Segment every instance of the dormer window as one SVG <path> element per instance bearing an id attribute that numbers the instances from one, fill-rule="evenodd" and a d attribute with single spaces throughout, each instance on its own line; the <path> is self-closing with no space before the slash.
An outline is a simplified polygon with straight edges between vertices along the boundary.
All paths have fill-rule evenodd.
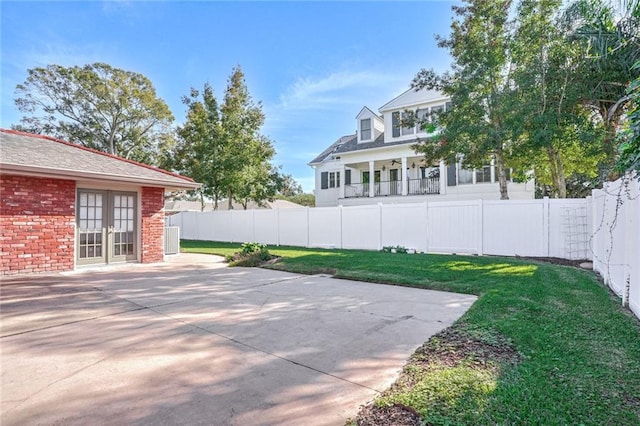
<path id="1" fill-rule="evenodd" d="M 366 118 L 368 119 L 364 119 L 360 120 L 360 139 L 363 140 L 370 140 L 372 137 L 372 133 L 371 118 Z"/>

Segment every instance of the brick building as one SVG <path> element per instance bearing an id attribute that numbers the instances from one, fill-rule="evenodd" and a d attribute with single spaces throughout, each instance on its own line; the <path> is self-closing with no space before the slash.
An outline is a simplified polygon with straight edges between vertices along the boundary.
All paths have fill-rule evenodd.
<path id="1" fill-rule="evenodd" d="M 198 184 L 186 177 L 49 137 L 0 129 L 0 275 L 72 270 L 81 265 L 126 262 L 150 263 L 162 261 L 164 253 L 164 191 L 198 188 Z"/>

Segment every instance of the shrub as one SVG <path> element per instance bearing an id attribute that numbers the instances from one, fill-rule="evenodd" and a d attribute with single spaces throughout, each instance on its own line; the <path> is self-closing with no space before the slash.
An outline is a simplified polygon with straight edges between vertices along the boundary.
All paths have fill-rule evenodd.
<path id="1" fill-rule="evenodd" d="M 226 261 L 232 266 L 245 266 L 250 267 L 259 266 L 263 263 L 273 258 L 266 246 L 263 244 L 252 242 L 247 242 L 242 245 L 240 251 L 226 257 Z"/>

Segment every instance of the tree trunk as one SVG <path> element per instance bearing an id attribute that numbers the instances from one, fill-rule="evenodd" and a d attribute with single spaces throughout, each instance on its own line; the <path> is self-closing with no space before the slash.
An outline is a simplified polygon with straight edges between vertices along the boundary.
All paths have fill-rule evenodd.
<path id="1" fill-rule="evenodd" d="M 218 196 L 216 193 L 214 196 L 214 204 L 213 208 L 214 210 L 218 210 Z"/>
<path id="2" fill-rule="evenodd" d="M 507 200 L 509 199 L 507 186 L 507 182 L 505 170 L 504 157 L 502 146 L 496 150 L 495 157 L 495 161 L 496 169 L 498 180 L 501 200 Z"/>
<path id="3" fill-rule="evenodd" d="M 554 147 L 551 146 L 546 148 L 549 161 L 552 180 L 553 186 L 553 190 L 555 198 L 566 198 L 567 194 L 566 189 L 566 182 L 564 173 L 562 160 L 560 154 Z"/>
<path id="4" fill-rule="evenodd" d="M 232 210 L 233 208 L 233 199 L 232 192 L 230 189 L 228 192 L 228 210 Z"/>
<path id="5" fill-rule="evenodd" d="M 204 192 L 202 190 L 198 191 L 200 192 L 201 210 L 202 211 L 204 211 L 206 205 L 205 203 L 204 196 Z"/>

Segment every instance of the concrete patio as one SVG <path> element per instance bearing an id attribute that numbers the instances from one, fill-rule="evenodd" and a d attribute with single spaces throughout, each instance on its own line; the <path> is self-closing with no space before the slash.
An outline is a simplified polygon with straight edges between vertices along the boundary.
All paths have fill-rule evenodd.
<path id="1" fill-rule="evenodd" d="M 306 276 L 254 268 L 227 268 L 218 257 L 182 254 L 158 265 L 132 265 L 80 271 L 71 274 L 3 279 L 0 290 L 1 350 L 1 425 L 72 424 L 340 425 L 394 381 L 409 355 L 433 334 L 450 325 L 476 301 L 474 296 L 340 280 L 324 276 Z"/>

